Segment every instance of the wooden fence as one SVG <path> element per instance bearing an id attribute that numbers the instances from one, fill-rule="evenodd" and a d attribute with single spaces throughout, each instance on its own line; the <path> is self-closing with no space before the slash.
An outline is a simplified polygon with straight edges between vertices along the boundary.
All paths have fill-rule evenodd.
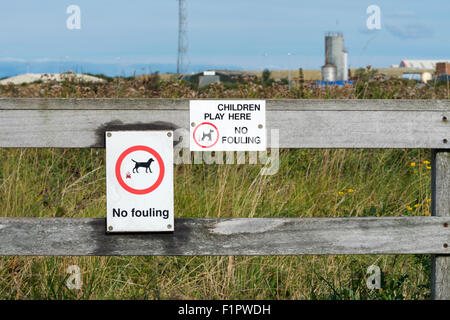
<path id="1" fill-rule="evenodd" d="M 280 148 L 432 148 L 432 217 L 274 218 L 199 219 L 176 219 L 175 233 L 153 234 L 105 234 L 105 219 L 93 218 L 0 218 L 0 255 L 288 255 L 311 254 L 432 254 L 432 298 L 437 299 L 450 299 L 450 250 L 447 246 L 450 242 L 450 127 L 450 100 L 267 100 L 267 130 L 278 129 Z M 189 129 L 189 101 L 185 99 L 8 99 L 0 99 L 0 147 L 52 147 L 81 148 L 104 147 L 105 130 L 122 130 Z"/>

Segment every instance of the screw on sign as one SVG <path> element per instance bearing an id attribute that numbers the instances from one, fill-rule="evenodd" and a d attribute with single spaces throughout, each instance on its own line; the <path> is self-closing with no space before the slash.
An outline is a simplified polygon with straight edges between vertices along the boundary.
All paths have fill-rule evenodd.
<path id="1" fill-rule="evenodd" d="M 173 231 L 174 219 L 173 196 L 173 135 L 171 131 L 116 131 L 111 134 L 107 133 L 106 146 L 107 196 L 107 232 L 142 232 Z"/>

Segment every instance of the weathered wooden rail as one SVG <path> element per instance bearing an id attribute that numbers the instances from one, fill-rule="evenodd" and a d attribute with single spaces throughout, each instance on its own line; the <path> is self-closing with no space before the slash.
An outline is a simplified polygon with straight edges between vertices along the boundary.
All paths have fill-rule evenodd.
<path id="1" fill-rule="evenodd" d="M 450 139 L 449 123 L 442 120 L 444 115 L 449 119 L 450 101 L 422 100 L 266 100 L 267 115 L 266 124 L 268 129 L 280 129 L 279 143 L 281 148 L 430 148 L 435 149 L 450 148 L 450 142 L 443 139 Z M 189 129 L 189 100 L 183 99 L 0 99 L 0 147 L 60 147 L 73 148 L 104 147 L 104 134 L 105 130 L 124 129 Z"/>
<path id="2" fill-rule="evenodd" d="M 247 218 L 225 219 L 177 219 L 175 233 L 131 234 L 105 234 L 105 220 L 100 218 L 0 218 L 0 255 L 178 255 L 182 256 L 203 255 L 289 255 L 312 254 L 393 254 L 400 253 L 421 254 L 425 253 L 444 254 L 449 251 L 442 246 L 449 238 L 448 231 L 442 225 L 450 223 L 450 217 L 398 217 L 370 218 Z"/>
<path id="3" fill-rule="evenodd" d="M 267 100 L 267 129 L 279 129 L 279 147 L 286 148 L 432 148 L 432 217 L 342 218 L 299 218 L 177 219 L 175 233 L 157 234 L 121 234 L 105 235 L 105 219 L 49 218 L 0 218 L 0 255 L 285 255 L 308 254 L 409 254 L 414 253 L 433 254 L 432 293 L 434 299 L 450 299 L 450 248 L 450 228 L 450 100 Z M 184 99 L 0 99 L 0 147 L 64 147 L 71 148 L 104 147 L 104 134 L 106 130 L 136 129 L 147 130 L 158 129 L 189 130 L 189 101 Z"/>

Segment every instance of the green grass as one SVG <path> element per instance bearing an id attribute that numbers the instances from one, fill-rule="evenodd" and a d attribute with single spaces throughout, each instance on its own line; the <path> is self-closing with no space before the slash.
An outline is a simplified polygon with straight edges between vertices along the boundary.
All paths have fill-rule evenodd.
<path id="1" fill-rule="evenodd" d="M 0 299 L 174 299 L 181 298 L 204 299 L 423 299 L 429 297 L 429 257 L 420 255 L 364 256 L 189 257 L 0 257 Z M 262 165 L 175 165 L 175 217 L 322 217 L 428 215 L 430 211 L 430 170 L 424 162 L 430 158 L 429 150 L 280 150 L 280 172 L 271 176 L 258 175 Z M 105 155 L 103 149 L 0 149 L 0 215 L 12 217 L 105 217 Z M 378 265 L 383 273 L 383 290 L 369 290 L 366 286 L 366 268 L 372 264 Z M 67 266 L 77 264 L 82 270 L 83 286 L 81 290 L 69 290 L 65 284 Z"/>

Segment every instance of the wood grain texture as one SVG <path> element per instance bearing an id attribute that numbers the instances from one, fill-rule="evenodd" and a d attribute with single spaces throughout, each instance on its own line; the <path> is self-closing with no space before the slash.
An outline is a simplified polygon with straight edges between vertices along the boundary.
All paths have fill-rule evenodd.
<path id="1" fill-rule="evenodd" d="M 310 254 L 394 254 L 431 253 L 440 254 L 447 253 L 449 249 L 443 248 L 442 243 L 450 241 L 450 231 L 442 225 L 450 222 L 450 217 L 401 217 L 365 218 L 248 218 L 226 219 L 176 219 L 174 233 L 154 234 L 105 234 L 105 219 L 97 218 L 0 218 L 0 255 L 152 255 L 287 255 Z"/>
<path id="2" fill-rule="evenodd" d="M 450 152 L 442 150 L 433 150 L 432 159 L 432 215 L 440 217 L 446 217 L 450 218 Z M 447 252 L 447 255 L 432 255 L 431 290 L 432 298 L 438 300 L 450 300 L 450 256 Z M 441 246 L 450 246 L 450 241 L 443 242 Z M 445 229 L 450 229 L 449 223 Z"/>
<path id="3" fill-rule="evenodd" d="M 432 148 L 445 149 L 450 148 L 450 142 L 444 143 L 444 139 L 450 140 L 450 121 L 443 121 L 444 115 L 450 120 L 450 101 L 446 100 L 267 100 L 267 130 L 275 129 L 279 130 L 279 143 L 270 142 L 268 146 L 287 148 Z M 168 129 L 175 130 L 187 141 L 189 133 L 189 100 L 185 99 L 0 99 L 0 147 L 65 147 L 72 148 L 95 147 L 104 147 L 104 134 L 106 130 L 149 130 Z"/>

